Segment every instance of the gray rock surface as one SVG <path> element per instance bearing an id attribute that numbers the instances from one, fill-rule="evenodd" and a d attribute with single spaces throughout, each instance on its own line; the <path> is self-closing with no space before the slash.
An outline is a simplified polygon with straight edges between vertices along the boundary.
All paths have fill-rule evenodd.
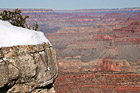
<path id="1" fill-rule="evenodd" d="M 53 84 L 54 81 L 57 76 L 58 72 L 58 69 L 56 63 L 56 55 L 55 51 L 52 47 L 52 46 L 47 43 L 42 43 L 44 44 L 32 45 L 26 45 L 20 46 L 8 47 L 0 48 L 0 93 L 31 93 L 29 92 L 36 93 L 46 93 L 50 90 L 48 89 L 54 90 L 50 88 L 52 88 Z M 38 91 L 39 89 L 39 92 Z M 49 93 L 51 92 L 48 92 Z"/>

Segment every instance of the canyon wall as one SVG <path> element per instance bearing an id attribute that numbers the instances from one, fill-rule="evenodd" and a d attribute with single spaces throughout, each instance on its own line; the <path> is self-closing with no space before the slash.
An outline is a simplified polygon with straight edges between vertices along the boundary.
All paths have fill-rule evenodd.
<path id="1" fill-rule="evenodd" d="M 136 92 L 140 92 L 139 82 L 140 64 L 140 8 L 126 8 L 122 9 L 89 9 L 62 11 L 64 10 L 41 10 L 43 9 L 37 10 L 32 9 L 23 10 L 23 15 L 30 15 L 29 23 L 36 22 L 40 25 L 39 29 L 46 33 L 46 35 L 51 42 L 56 51 L 58 68 L 59 68 L 59 75 L 54 85 L 56 93 L 77 93 L 81 92 L 88 93 L 93 93 L 97 92 L 102 93 L 111 93 L 115 92 L 120 93 Z"/>
<path id="2" fill-rule="evenodd" d="M 92 93 L 110 93 L 115 92 L 119 93 L 138 92 L 140 91 L 139 83 L 140 63 L 139 65 L 140 59 L 140 26 L 139 13 L 133 13 L 129 12 L 129 13 L 124 12 L 122 13 L 107 13 L 102 16 L 96 18 L 99 18 L 93 22 L 89 25 L 83 26 L 82 20 L 85 20 L 81 13 L 79 13 L 80 17 L 75 17 L 75 21 L 81 18 L 81 22 L 73 21 L 74 23 L 81 24 L 81 26 L 67 27 L 63 27 L 55 33 L 49 33 L 45 35 L 51 40 L 53 45 L 57 52 L 57 59 L 59 67 L 59 76 L 55 83 L 55 88 L 57 91 L 57 93 L 73 93 L 77 92 Z M 87 24 L 90 23 L 90 21 L 87 21 Z M 89 20 L 88 15 L 87 20 Z"/>

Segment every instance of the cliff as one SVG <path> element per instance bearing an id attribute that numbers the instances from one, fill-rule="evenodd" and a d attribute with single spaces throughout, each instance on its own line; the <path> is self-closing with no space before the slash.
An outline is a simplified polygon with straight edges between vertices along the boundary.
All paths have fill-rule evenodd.
<path id="1" fill-rule="evenodd" d="M 47 88 L 49 88 L 49 84 L 52 84 L 57 76 L 57 67 L 55 61 L 56 63 L 55 53 L 54 49 L 49 44 L 45 43 L 44 44 L 34 45 L 29 45 L 9 47 L 5 47 L 0 49 L 1 50 L 0 53 L 0 75 L 1 75 L 0 80 L 0 91 L 3 93 L 5 93 L 2 91 L 15 92 L 13 93 L 23 92 L 21 93 L 30 92 L 35 93 L 38 91 L 47 91 Z"/>
<path id="2" fill-rule="evenodd" d="M 54 92 L 53 85 L 54 81 L 56 78 L 58 73 L 58 69 L 56 63 L 56 55 L 55 51 L 52 47 L 52 46 L 48 40 L 44 35 L 42 32 L 38 32 L 18 27 L 15 27 L 6 22 L 4 22 L 0 21 L 0 38 L 4 38 L 0 40 L 0 93 L 31 93 L 29 92 L 36 93 L 52 93 Z"/>

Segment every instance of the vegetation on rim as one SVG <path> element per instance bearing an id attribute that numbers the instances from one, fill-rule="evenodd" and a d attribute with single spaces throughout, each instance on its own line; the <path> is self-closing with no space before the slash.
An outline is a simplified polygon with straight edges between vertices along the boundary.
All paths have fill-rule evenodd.
<path id="1" fill-rule="evenodd" d="M 17 9 L 13 10 L 15 11 L 4 10 L 4 11 L 0 13 L 0 19 L 5 21 L 9 21 L 12 25 L 25 28 L 36 30 L 38 30 L 39 25 L 36 23 L 33 24 L 33 27 L 29 26 L 26 21 L 27 17 L 28 18 L 30 17 L 28 16 L 23 17 L 21 14 L 21 10 Z"/>

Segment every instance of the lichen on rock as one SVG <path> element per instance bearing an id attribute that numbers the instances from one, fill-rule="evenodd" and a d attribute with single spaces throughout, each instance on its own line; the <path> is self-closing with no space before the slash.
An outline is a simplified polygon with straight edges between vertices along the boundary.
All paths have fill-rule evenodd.
<path id="1" fill-rule="evenodd" d="M 10 47 L 4 47 L 0 48 L 0 89 L 0 93 L 27 93 L 31 92 L 33 93 L 37 93 L 36 91 L 40 91 L 39 93 L 43 93 L 43 91 L 49 91 L 50 87 L 51 84 L 51 88 L 53 83 L 56 78 L 58 73 L 58 69 L 56 63 L 56 55 L 55 51 L 49 43 L 42 43 L 44 44 L 32 45 L 22 45 Z"/>

